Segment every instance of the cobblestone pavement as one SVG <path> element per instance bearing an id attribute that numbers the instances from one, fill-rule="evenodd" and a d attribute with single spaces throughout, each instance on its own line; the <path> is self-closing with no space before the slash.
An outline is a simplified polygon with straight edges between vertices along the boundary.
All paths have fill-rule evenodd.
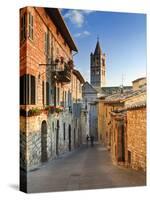
<path id="1" fill-rule="evenodd" d="M 146 184 L 146 177 L 144 173 L 140 172 L 134 170 L 116 166 L 112 164 L 109 152 L 101 145 L 96 144 L 93 148 L 91 147 L 84 146 L 77 150 L 66 155 L 62 156 L 56 160 L 50 161 L 35 171 L 29 172 L 28 175 L 28 193 L 39 192 L 61 191 L 76 190 L 90 189 L 107 188 L 117 187 L 134 186 L 142 186 Z"/>

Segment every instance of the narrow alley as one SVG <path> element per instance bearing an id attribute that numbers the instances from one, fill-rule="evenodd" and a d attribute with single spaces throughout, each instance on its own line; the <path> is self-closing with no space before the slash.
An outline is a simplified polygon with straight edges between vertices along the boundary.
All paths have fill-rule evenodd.
<path id="1" fill-rule="evenodd" d="M 74 190 L 94 189 L 105 188 L 137 186 L 143 186 L 146 184 L 146 180 L 144 172 L 137 171 L 113 165 L 109 153 L 104 146 L 95 143 L 94 147 L 84 145 L 79 149 L 70 153 L 61 156 L 56 160 L 49 161 L 49 162 L 35 170 L 28 173 L 27 181 L 28 183 L 28 193 L 41 192 L 46 192 Z"/>

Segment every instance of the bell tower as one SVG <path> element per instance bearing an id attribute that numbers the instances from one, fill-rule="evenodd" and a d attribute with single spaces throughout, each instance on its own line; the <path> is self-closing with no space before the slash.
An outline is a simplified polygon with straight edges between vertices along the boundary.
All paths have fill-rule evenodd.
<path id="1" fill-rule="evenodd" d="M 94 53 L 91 53 L 90 56 L 90 81 L 92 86 L 97 90 L 101 89 L 100 88 L 105 86 L 106 72 L 106 57 L 104 53 L 103 54 L 99 43 L 99 39 L 97 39 L 97 42 L 96 47 Z"/>

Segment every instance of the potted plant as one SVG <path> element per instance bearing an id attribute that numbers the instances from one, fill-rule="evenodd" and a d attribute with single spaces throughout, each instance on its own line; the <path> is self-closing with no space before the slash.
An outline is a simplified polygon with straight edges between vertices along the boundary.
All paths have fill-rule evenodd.
<path id="1" fill-rule="evenodd" d="M 58 113 L 62 112 L 63 111 L 63 107 L 56 107 L 55 112 Z"/>
<path id="2" fill-rule="evenodd" d="M 31 116 L 36 116 L 40 114 L 41 112 L 42 111 L 38 108 L 31 108 L 33 109 L 29 109 L 28 114 L 29 118 Z"/>

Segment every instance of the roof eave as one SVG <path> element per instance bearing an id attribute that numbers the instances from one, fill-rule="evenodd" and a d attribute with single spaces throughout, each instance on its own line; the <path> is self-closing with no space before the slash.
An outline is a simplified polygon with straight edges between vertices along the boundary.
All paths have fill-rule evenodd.
<path id="1" fill-rule="evenodd" d="M 76 52 L 78 52 L 78 50 L 73 39 L 65 22 L 58 8 L 45 8 L 45 9 L 49 16 L 52 20 L 62 35 L 64 37 L 66 42 L 70 48 L 72 50 Z"/>

